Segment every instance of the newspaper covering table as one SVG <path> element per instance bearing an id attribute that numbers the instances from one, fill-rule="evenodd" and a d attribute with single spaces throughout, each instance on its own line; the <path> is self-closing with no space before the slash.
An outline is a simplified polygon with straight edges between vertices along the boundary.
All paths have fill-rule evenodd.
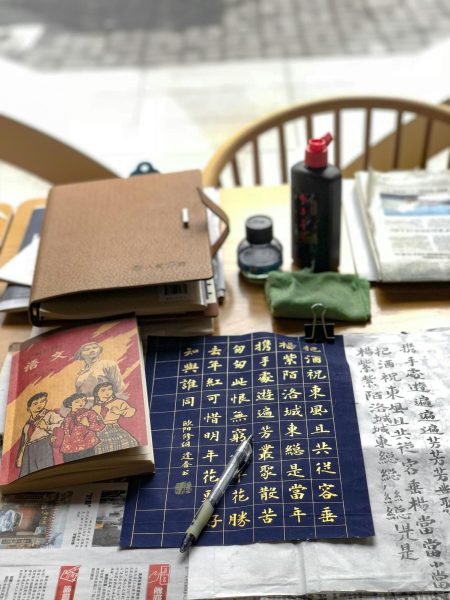
<path id="1" fill-rule="evenodd" d="M 128 600 L 182 600 L 186 594 L 188 561 L 174 550 L 152 550 L 144 552 L 121 552 L 118 545 L 127 488 L 126 481 L 79 486 L 76 490 L 64 489 L 6 496 L 0 500 L 0 600 L 108 600 L 112 598 Z"/>

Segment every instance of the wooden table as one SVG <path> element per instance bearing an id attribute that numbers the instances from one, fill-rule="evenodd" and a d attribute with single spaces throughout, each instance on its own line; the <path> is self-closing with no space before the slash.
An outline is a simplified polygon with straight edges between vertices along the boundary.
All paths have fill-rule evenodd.
<path id="1" fill-rule="evenodd" d="M 230 217 L 231 231 L 223 249 L 226 281 L 226 296 L 216 326 L 217 334 L 234 334 L 259 331 L 274 331 L 287 334 L 304 334 L 304 321 L 291 319 L 272 319 L 265 298 L 263 285 L 249 282 L 239 275 L 237 263 L 237 245 L 245 236 L 245 218 L 255 214 L 266 214 L 272 217 L 274 224 L 274 235 L 282 242 L 284 249 L 284 270 L 291 270 L 289 189 L 286 185 L 274 187 L 234 188 L 221 190 L 221 204 Z M 421 284 L 379 284 L 371 287 L 371 300 L 372 320 L 367 323 L 336 323 L 335 331 L 340 332 L 392 332 L 420 330 L 446 326 L 450 326 L 450 283 L 425 283 Z M 11 341 L 22 341 L 28 338 L 31 329 L 26 316 L 22 314 L 0 315 L 0 358 L 2 362 Z M 347 233 L 344 227 L 341 254 L 341 271 L 349 273 L 354 271 Z"/>
<path id="2" fill-rule="evenodd" d="M 224 248 L 224 256 L 226 279 L 226 295 L 218 323 L 218 333 L 227 334 L 260 331 L 274 331 L 287 334 L 304 334 L 304 321 L 292 319 L 272 319 L 268 309 L 262 285 L 248 282 L 239 274 L 236 251 L 238 243 L 245 237 L 245 218 L 257 214 L 266 214 L 272 217 L 274 224 L 274 236 L 283 243 L 283 270 L 292 270 L 291 249 L 289 190 L 288 185 L 274 187 L 232 188 L 221 190 L 221 205 L 230 217 L 231 231 Z M 335 328 L 336 332 L 388 332 L 413 331 L 446 326 L 450 326 L 450 283 L 401 284 L 373 284 L 370 291 L 372 319 L 367 323 L 338 322 Z M 345 224 L 342 233 L 341 258 L 341 272 L 348 273 L 355 272 Z"/>

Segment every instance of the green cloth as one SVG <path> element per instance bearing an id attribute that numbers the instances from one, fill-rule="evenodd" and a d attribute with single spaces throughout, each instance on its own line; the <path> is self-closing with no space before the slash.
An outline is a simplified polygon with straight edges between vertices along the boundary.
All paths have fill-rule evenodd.
<path id="1" fill-rule="evenodd" d="M 266 298 L 273 316 L 282 317 L 308 319 L 312 317 L 311 305 L 318 303 L 323 304 L 326 309 L 325 318 L 348 321 L 366 321 L 370 319 L 370 305 L 369 282 L 355 275 L 337 273 L 333 272 L 313 273 L 307 271 L 287 272 L 274 271 L 269 273 L 265 285 Z"/>

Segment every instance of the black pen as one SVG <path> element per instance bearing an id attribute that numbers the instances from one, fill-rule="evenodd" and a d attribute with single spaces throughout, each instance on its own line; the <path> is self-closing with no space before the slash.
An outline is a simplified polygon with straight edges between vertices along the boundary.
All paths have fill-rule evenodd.
<path id="1" fill-rule="evenodd" d="M 250 434 L 238 447 L 226 466 L 224 471 L 213 488 L 209 496 L 203 503 L 186 532 L 180 548 L 180 552 L 184 552 L 196 541 L 209 520 L 231 481 L 244 471 L 251 459 L 253 450 L 252 437 Z"/>

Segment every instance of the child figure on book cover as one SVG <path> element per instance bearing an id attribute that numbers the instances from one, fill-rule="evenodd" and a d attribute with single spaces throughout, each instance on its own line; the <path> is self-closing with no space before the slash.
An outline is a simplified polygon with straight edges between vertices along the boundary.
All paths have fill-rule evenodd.
<path id="1" fill-rule="evenodd" d="M 4 484 L 39 470 L 82 458 L 148 444 L 145 385 L 141 371 L 141 358 L 137 326 L 134 318 L 124 320 L 83 326 L 42 335 L 21 344 L 13 357 L 6 415 L 0 482 Z M 84 363 L 80 369 L 80 359 Z"/>

